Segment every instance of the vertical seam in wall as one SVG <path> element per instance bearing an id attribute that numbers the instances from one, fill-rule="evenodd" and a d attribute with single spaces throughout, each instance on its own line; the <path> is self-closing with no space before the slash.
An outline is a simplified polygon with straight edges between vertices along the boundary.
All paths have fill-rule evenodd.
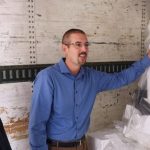
<path id="1" fill-rule="evenodd" d="M 142 0 L 142 14 L 141 18 L 142 16 L 141 21 L 141 59 L 145 54 L 145 45 L 144 47 L 145 36 L 146 22 L 146 0 Z"/>
<path id="2" fill-rule="evenodd" d="M 28 33 L 29 37 L 28 35 L 29 41 L 29 58 L 30 56 L 29 60 L 30 60 L 29 64 L 35 64 L 37 63 L 36 48 L 36 39 L 35 34 L 36 36 L 35 29 L 35 4 L 34 0 L 27 0 L 27 7 L 28 23 Z"/>

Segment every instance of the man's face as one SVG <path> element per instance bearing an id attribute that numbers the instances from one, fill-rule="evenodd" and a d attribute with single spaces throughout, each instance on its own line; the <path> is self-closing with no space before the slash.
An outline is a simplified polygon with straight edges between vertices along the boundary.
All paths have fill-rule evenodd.
<path id="1" fill-rule="evenodd" d="M 66 59 L 66 63 L 68 63 L 72 65 L 76 65 L 80 66 L 84 64 L 86 62 L 88 53 L 88 43 L 89 45 L 86 35 L 79 33 L 74 33 L 70 35 L 68 42 L 65 46 L 64 44 L 64 51 Z"/>

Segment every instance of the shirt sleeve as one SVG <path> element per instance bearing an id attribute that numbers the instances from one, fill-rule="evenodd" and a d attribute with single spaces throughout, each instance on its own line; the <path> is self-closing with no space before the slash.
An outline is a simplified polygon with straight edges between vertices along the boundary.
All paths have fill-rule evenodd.
<path id="1" fill-rule="evenodd" d="M 147 56 L 144 57 L 144 58 L 139 61 L 136 62 L 132 64 L 129 68 L 122 71 L 118 73 L 107 73 L 96 71 L 94 77 L 96 87 L 97 91 L 97 92 L 109 90 L 115 89 L 121 87 L 125 85 L 127 85 L 132 82 L 139 78 L 141 75 L 145 70 L 149 65 L 150 67 L 150 58 Z"/>
<path id="2" fill-rule="evenodd" d="M 47 122 L 51 112 L 52 99 L 53 95 L 53 86 L 52 81 L 50 77 L 47 72 L 48 71 L 41 71 L 37 76 L 34 82 L 34 86 L 33 91 L 32 100 L 29 117 L 29 139 L 31 150 L 48 150 L 48 147 L 46 143 L 47 137 L 46 128 Z"/>

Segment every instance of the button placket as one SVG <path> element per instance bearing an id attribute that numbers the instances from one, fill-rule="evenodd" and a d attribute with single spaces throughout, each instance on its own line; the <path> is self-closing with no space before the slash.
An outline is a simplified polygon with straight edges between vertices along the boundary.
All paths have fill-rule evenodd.
<path id="1" fill-rule="evenodd" d="M 74 110 L 75 114 L 76 130 L 76 137 L 77 139 L 79 132 L 78 134 L 79 131 L 78 126 L 79 112 L 78 108 L 79 110 L 78 105 L 79 107 L 78 100 L 78 91 L 77 84 L 77 80 L 75 80 L 74 84 L 75 96 L 74 94 L 75 99 L 74 103 L 75 101 L 75 112 Z"/>

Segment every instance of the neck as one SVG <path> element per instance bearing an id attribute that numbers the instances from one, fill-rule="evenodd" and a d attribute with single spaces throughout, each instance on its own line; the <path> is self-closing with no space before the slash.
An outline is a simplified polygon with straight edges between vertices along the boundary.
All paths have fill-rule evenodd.
<path id="1" fill-rule="evenodd" d="M 77 75 L 81 67 L 82 66 L 71 63 L 66 60 L 65 62 L 68 68 L 73 75 Z"/>

